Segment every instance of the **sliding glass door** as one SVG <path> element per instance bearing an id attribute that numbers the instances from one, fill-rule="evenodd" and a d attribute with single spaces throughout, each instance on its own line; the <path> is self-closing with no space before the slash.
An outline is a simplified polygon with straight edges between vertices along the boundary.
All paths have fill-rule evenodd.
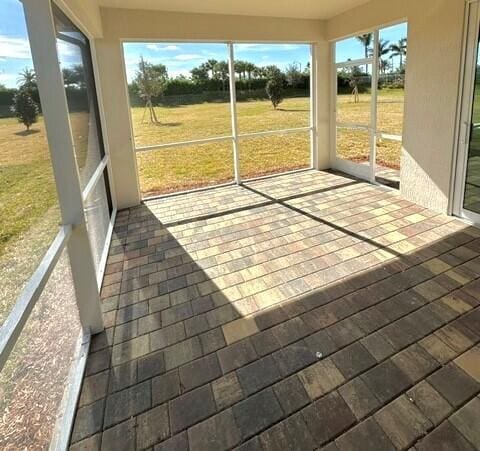
<path id="1" fill-rule="evenodd" d="M 469 6 L 468 28 L 466 46 L 464 72 L 464 83 L 462 103 L 457 168 L 454 202 L 454 213 L 480 225 L 480 44 L 480 9 L 479 2 L 472 2 Z"/>

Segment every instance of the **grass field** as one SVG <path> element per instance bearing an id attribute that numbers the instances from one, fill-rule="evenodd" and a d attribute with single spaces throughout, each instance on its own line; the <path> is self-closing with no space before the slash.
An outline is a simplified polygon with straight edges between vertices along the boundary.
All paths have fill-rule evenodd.
<path id="1" fill-rule="evenodd" d="M 215 143 L 165 149 L 148 152 L 138 152 L 137 159 L 141 190 L 144 196 L 181 190 L 226 182 L 233 180 L 233 152 L 231 142 Z M 144 108 L 132 108 L 132 116 L 136 147 L 229 135 L 231 131 L 229 103 L 204 103 L 203 104 L 173 107 L 155 107 L 160 123 L 152 124 L 143 118 Z M 291 135 L 247 138 L 240 141 L 240 169 L 242 178 L 250 178 L 288 170 L 308 167 L 310 163 L 308 133 Z M 268 100 L 237 103 L 239 134 L 279 129 L 305 127 L 309 125 L 309 98 L 291 98 L 285 100 L 276 111 Z M 401 135 L 403 114 L 403 90 L 386 90 L 380 90 L 377 113 L 379 129 L 385 133 Z M 369 160 L 369 138 L 367 132 L 345 128 L 338 131 L 338 153 L 341 158 L 359 162 Z M 357 123 L 368 125 L 370 121 L 370 94 L 361 94 L 359 103 L 354 103 L 351 95 L 338 96 L 338 122 Z M 377 140 L 377 163 L 393 169 L 399 169 L 401 145 L 395 141 Z"/>

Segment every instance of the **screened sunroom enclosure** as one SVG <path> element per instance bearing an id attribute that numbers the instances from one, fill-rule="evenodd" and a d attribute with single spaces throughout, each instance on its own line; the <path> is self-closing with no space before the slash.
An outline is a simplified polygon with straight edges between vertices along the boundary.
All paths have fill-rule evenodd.
<path id="1" fill-rule="evenodd" d="M 226 43 L 140 42 L 122 42 L 129 95 L 132 126 L 141 194 L 144 198 L 170 193 L 245 181 L 253 178 L 315 167 L 313 159 L 316 154 L 315 87 L 316 77 L 312 45 L 297 43 Z M 161 56 L 149 55 L 152 59 L 165 67 L 166 77 L 176 69 L 175 62 L 190 58 L 195 61 L 196 66 L 186 75 L 191 77 L 191 93 L 184 73 L 168 78 L 174 87 L 156 98 L 156 105 L 149 109 L 138 91 L 135 76 L 139 74 L 138 66 L 131 63 L 151 64 L 142 51 L 155 48 Z M 296 49 L 290 60 L 291 81 L 281 80 L 287 87 L 279 106 L 273 106 L 266 94 L 265 83 L 270 71 L 279 70 L 275 65 L 258 67 L 247 59 L 253 50 L 266 63 L 280 53 L 288 55 L 290 49 Z M 199 71 L 206 66 L 211 67 L 204 75 Z M 208 89 L 211 84 L 216 84 L 216 90 Z M 211 59 L 213 55 L 221 61 Z"/>
<path id="2" fill-rule="evenodd" d="M 190 450 L 277 449 L 406 449 L 478 449 L 480 274 L 480 248 L 476 121 L 480 1 L 448 0 L 351 0 L 315 2 L 206 2 L 119 0 L 0 0 L 26 36 L 18 59 L 0 48 L 0 83 L 4 81 L 4 60 L 20 59 L 8 94 L 0 93 L 0 449 Z M 1 102 L 25 89 L 40 109 L 37 121 L 25 129 Z M 145 95 L 141 82 L 142 63 L 161 74 L 158 89 Z M 274 104 L 268 83 L 274 79 L 280 69 L 281 102 Z M 18 36 L 1 37 L 0 46 L 20 43 Z"/>

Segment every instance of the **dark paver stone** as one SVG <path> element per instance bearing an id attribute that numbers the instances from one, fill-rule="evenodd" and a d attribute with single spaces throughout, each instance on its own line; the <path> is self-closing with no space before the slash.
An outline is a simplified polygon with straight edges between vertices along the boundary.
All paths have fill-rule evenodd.
<path id="1" fill-rule="evenodd" d="M 439 427 L 425 437 L 425 438 L 415 445 L 415 449 L 419 451 L 474 451 L 475 449 L 449 421 L 447 421 L 442 423 Z"/>
<path id="2" fill-rule="evenodd" d="M 475 397 L 453 415 L 451 416 L 449 420 L 468 440 L 472 444 L 478 449 L 480 449 L 480 398 Z"/>
<path id="3" fill-rule="evenodd" d="M 212 391 L 209 385 L 207 385 L 196 389 L 170 401 L 169 405 L 171 428 L 174 434 L 195 424 L 215 413 L 216 409 Z"/>
<path id="4" fill-rule="evenodd" d="M 73 443 L 81 440 L 98 432 L 102 429 L 104 409 L 104 399 L 100 400 L 80 408 L 77 411 L 73 430 L 71 440 Z"/>
<path id="5" fill-rule="evenodd" d="M 241 433 L 242 439 L 244 440 L 254 435 L 282 418 L 283 414 L 282 410 L 276 398 L 272 389 L 268 388 L 240 402 L 233 406 L 233 410 L 237 425 Z"/>
<path id="6" fill-rule="evenodd" d="M 302 410 L 302 415 L 308 427 L 311 434 L 314 438 L 318 446 L 323 445 L 352 426 L 356 420 L 350 409 L 340 395 L 335 390 Z"/>
<path id="7" fill-rule="evenodd" d="M 221 367 L 224 374 L 236 369 L 247 364 L 256 359 L 257 355 L 249 339 L 245 339 L 219 350 L 218 355 Z"/>
<path id="8" fill-rule="evenodd" d="M 303 407 L 311 401 L 297 375 L 294 375 L 281 381 L 273 386 L 274 391 L 279 402 L 280 403 L 285 414 L 288 415 L 297 410 Z"/>
<path id="9" fill-rule="evenodd" d="M 362 419 L 380 406 L 380 402 L 359 376 L 338 389 L 339 392 L 357 419 Z"/>
<path id="10" fill-rule="evenodd" d="M 298 413 L 287 418 L 269 429 L 260 435 L 260 440 L 264 451 L 273 451 L 298 450 L 307 451 L 316 449 L 315 442 L 310 433 L 300 413 Z"/>
<path id="11" fill-rule="evenodd" d="M 370 417 L 344 434 L 336 440 L 337 447 L 341 451 L 356 451 L 360 450 L 377 451 L 395 451 L 395 448 L 387 436 L 374 419 Z"/>
<path id="12" fill-rule="evenodd" d="M 422 381 L 407 392 L 407 396 L 411 402 L 413 402 L 419 409 L 434 425 L 438 425 L 442 421 L 451 413 L 452 409 L 451 405 L 426 381 Z"/>
<path id="13" fill-rule="evenodd" d="M 138 449 L 144 449 L 164 440 L 169 436 L 170 429 L 169 424 L 168 409 L 167 404 L 163 404 L 148 411 L 142 414 L 137 417 L 137 425 L 136 440 Z"/>
<path id="14" fill-rule="evenodd" d="M 400 393 L 406 390 L 411 384 L 409 379 L 391 360 L 387 360 L 361 375 L 362 379 L 369 388 L 382 403 L 385 403 L 392 399 Z"/>
<path id="15" fill-rule="evenodd" d="M 86 366 L 85 375 L 88 376 L 99 372 L 109 368 L 112 350 L 113 348 L 109 347 L 93 353 L 90 353 L 88 357 Z"/>
<path id="16" fill-rule="evenodd" d="M 451 363 L 436 372 L 427 379 L 430 384 L 452 405 L 456 407 L 462 404 L 468 399 L 480 391 L 480 385 L 453 363 Z"/>
<path id="17" fill-rule="evenodd" d="M 254 335 L 251 338 L 252 343 L 256 351 L 259 356 L 264 356 L 278 350 L 281 346 L 271 329 L 269 329 Z"/>
<path id="18" fill-rule="evenodd" d="M 181 383 L 185 390 L 189 390 L 209 382 L 221 376 L 222 374 L 216 354 L 211 354 L 180 367 L 179 372 Z"/>
<path id="19" fill-rule="evenodd" d="M 130 361 L 126 363 L 118 366 L 113 367 L 110 371 L 109 390 L 110 393 L 124 389 L 137 383 L 137 361 Z"/>
<path id="20" fill-rule="evenodd" d="M 135 419 L 132 418 L 106 430 L 102 433 L 102 444 L 101 451 L 129 451 L 135 448 Z"/>
<path id="21" fill-rule="evenodd" d="M 221 328 L 216 328 L 204 333 L 199 336 L 203 353 L 204 354 L 208 354 L 224 347 L 226 344 L 223 333 Z"/>
<path id="22" fill-rule="evenodd" d="M 164 349 L 165 361 L 166 369 L 169 370 L 175 368 L 198 358 L 202 356 L 202 351 L 198 337 L 194 337 L 192 338 L 181 342 L 169 347 Z"/>
<path id="23" fill-rule="evenodd" d="M 236 425 L 232 410 L 228 409 L 218 414 L 213 416 L 202 422 L 191 427 L 188 431 L 189 442 L 191 451 L 222 451 L 231 448 L 239 443 L 240 439 L 240 433 Z"/>
<path id="24" fill-rule="evenodd" d="M 146 381 L 110 395 L 107 399 L 105 413 L 105 427 L 108 427 L 140 413 L 151 407 L 151 385 L 150 381 Z"/>
<path id="25" fill-rule="evenodd" d="M 232 372 L 212 382 L 212 388 L 215 399 L 218 409 L 222 409 L 230 406 L 239 401 L 243 398 L 243 393 L 242 388 L 238 380 L 236 372 Z"/>
<path id="26" fill-rule="evenodd" d="M 159 352 L 152 353 L 142 358 L 138 359 L 138 382 L 148 379 L 165 372 L 165 364 L 164 355 L 162 351 L 157 351 Z"/>
<path id="27" fill-rule="evenodd" d="M 331 357 L 337 367 L 347 380 L 358 374 L 371 367 L 377 363 L 374 357 L 358 342 L 357 342 L 336 353 Z"/>
<path id="28" fill-rule="evenodd" d="M 177 396 L 181 393 L 180 378 L 179 380 L 178 370 L 173 370 L 163 375 L 156 377 L 152 380 L 152 404 L 157 405 L 169 400 Z"/>
<path id="29" fill-rule="evenodd" d="M 79 402 L 79 406 L 81 406 L 89 404 L 103 398 L 107 395 L 107 388 L 109 372 L 105 371 L 100 373 L 95 374 L 84 379 Z"/>
<path id="30" fill-rule="evenodd" d="M 237 371 L 238 378 L 243 389 L 243 391 L 247 396 L 268 386 L 279 380 L 281 376 L 279 371 L 272 356 L 266 356 L 247 365 L 241 368 Z"/>
<path id="31" fill-rule="evenodd" d="M 405 449 L 414 444 L 416 440 L 425 435 L 427 431 L 434 426 L 406 396 L 401 396 L 392 402 L 375 414 L 375 419 L 389 437 L 393 444 L 399 449 Z"/>
<path id="32" fill-rule="evenodd" d="M 298 342 L 285 347 L 273 353 L 273 357 L 277 365 L 282 376 L 287 376 L 304 368 L 317 360 L 314 352 L 306 345 L 305 341 L 302 340 Z"/>
<path id="33" fill-rule="evenodd" d="M 159 444 L 154 447 L 154 451 L 188 451 L 189 448 L 188 443 L 187 432 L 182 432 Z"/>
<path id="34" fill-rule="evenodd" d="M 415 343 L 415 344 L 401 352 L 393 356 L 392 360 L 396 366 L 402 370 L 409 378 L 414 383 L 431 373 L 441 365 L 428 353 L 420 346 Z"/>

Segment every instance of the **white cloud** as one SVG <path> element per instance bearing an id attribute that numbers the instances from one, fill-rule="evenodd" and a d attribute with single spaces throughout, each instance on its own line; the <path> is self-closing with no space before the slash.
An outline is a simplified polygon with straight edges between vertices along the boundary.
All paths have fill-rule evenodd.
<path id="1" fill-rule="evenodd" d="M 31 59 L 31 55 L 29 43 L 28 39 L 24 38 L 15 37 L 9 37 L 0 35 L 0 57 L 3 58 L 30 59 Z"/>
<path id="2" fill-rule="evenodd" d="M 197 54 L 178 54 L 180 55 L 176 55 L 173 59 L 177 60 L 178 61 L 189 61 L 201 59 L 205 58 L 201 55 Z"/>
<path id="3" fill-rule="evenodd" d="M 177 51 L 181 48 L 175 45 L 171 45 L 163 46 L 159 44 L 147 44 L 146 47 L 151 50 L 156 51 Z"/>

